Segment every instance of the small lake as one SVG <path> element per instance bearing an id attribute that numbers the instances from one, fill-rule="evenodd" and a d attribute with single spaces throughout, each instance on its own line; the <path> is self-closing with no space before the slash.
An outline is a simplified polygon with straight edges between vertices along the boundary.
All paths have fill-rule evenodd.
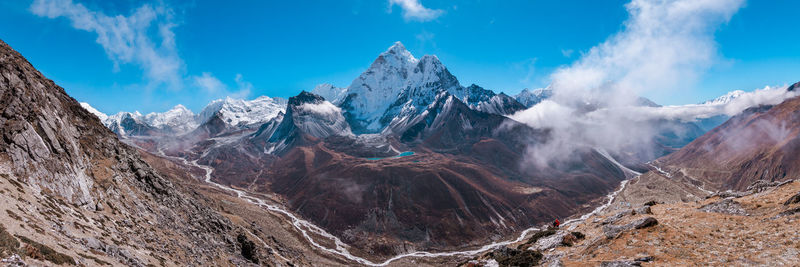
<path id="1" fill-rule="evenodd" d="M 388 157 L 379 157 L 367 158 L 367 160 L 374 160 L 391 159 L 398 158 L 408 156 L 410 156 L 416 154 L 412 151 L 406 151 L 394 156 Z"/>

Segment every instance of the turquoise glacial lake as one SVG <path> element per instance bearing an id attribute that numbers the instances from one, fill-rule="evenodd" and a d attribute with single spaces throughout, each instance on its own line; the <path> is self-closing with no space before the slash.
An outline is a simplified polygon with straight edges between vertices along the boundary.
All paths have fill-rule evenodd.
<path id="1" fill-rule="evenodd" d="M 379 157 L 367 158 L 367 160 L 378 160 L 389 159 L 393 159 L 408 156 L 410 156 L 416 154 L 412 151 L 406 151 L 394 156 L 388 157 Z"/>

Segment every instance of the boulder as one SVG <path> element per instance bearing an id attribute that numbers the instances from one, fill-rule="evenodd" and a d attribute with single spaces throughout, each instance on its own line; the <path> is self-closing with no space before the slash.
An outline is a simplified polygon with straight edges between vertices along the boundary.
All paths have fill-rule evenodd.
<path id="1" fill-rule="evenodd" d="M 798 203 L 800 203 L 800 192 L 787 199 L 788 200 L 784 202 L 784 205 L 788 205 Z"/>
<path id="2" fill-rule="evenodd" d="M 698 209 L 702 211 L 736 215 L 747 215 L 746 211 L 743 208 L 739 202 L 737 202 L 730 198 L 722 200 L 705 205 Z"/>
<path id="3" fill-rule="evenodd" d="M 637 266 L 641 266 L 641 263 L 637 261 L 622 260 L 618 260 L 616 261 L 610 261 L 602 262 L 599 266 L 606 267 L 622 267 Z"/>
<path id="4" fill-rule="evenodd" d="M 635 210 L 636 214 L 652 214 L 651 207 L 649 206 L 644 206 L 639 208 L 638 208 Z"/>
<path id="5" fill-rule="evenodd" d="M 641 229 L 651 227 L 657 225 L 658 225 L 658 221 L 655 218 L 651 217 L 646 217 L 633 222 L 628 225 L 632 225 L 635 229 Z"/>
<path id="6" fill-rule="evenodd" d="M 658 224 L 658 222 L 655 218 L 651 217 L 647 217 L 645 218 L 639 219 L 628 224 L 619 226 L 617 225 L 605 225 L 603 228 L 603 232 L 607 239 L 612 239 L 616 237 L 624 231 L 635 229 L 641 229 L 650 227 L 654 226 Z"/>

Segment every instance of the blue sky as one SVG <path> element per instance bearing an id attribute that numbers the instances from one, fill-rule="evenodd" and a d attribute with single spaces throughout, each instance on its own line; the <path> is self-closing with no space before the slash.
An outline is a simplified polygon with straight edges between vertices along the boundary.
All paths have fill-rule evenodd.
<path id="1" fill-rule="evenodd" d="M 514 94 L 524 88 L 547 87 L 555 70 L 573 64 L 595 47 L 625 28 L 623 23 L 630 17 L 623 1 L 525 1 L 353 0 L 331 1 L 152 1 L 142 1 L 41 0 L 0 2 L 0 38 L 19 51 L 40 70 L 78 100 L 88 102 L 105 113 L 138 110 L 142 112 L 163 111 L 180 103 L 197 112 L 210 100 L 230 95 L 252 99 L 261 95 L 289 97 L 323 82 L 345 87 L 394 41 L 401 41 L 414 55 L 435 54 L 465 86 L 474 83 L 496 91 Z M 800 81 L 800 22 L 793 13 L 800 8 L 800 2 L 791 0 L 751 1 L 745 3 L 725 22 L 713 24 L 708 31 L 715 50 L 693 82 L 659 91 L 643 90 L 642 94 L 662 104 L 698 103 L 736 89 L 751 90 L 769 85 L 782 85 Z M 100 41 L 101 32 L 110 30 L 125 42 Z M 86 12 L 84 17 L 69 17 L 76 10 Z"/>

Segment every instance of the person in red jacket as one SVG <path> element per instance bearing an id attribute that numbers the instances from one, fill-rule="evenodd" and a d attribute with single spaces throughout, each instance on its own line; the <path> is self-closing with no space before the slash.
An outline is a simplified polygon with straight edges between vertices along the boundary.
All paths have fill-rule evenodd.
<path id="1" fill-rule="evenodd" d="M 558 228 L 560 224 L 559 220 L 557 219 L 555 219 L 554 223 L 553 221 L 553 226 L 554 228 Z"/>

